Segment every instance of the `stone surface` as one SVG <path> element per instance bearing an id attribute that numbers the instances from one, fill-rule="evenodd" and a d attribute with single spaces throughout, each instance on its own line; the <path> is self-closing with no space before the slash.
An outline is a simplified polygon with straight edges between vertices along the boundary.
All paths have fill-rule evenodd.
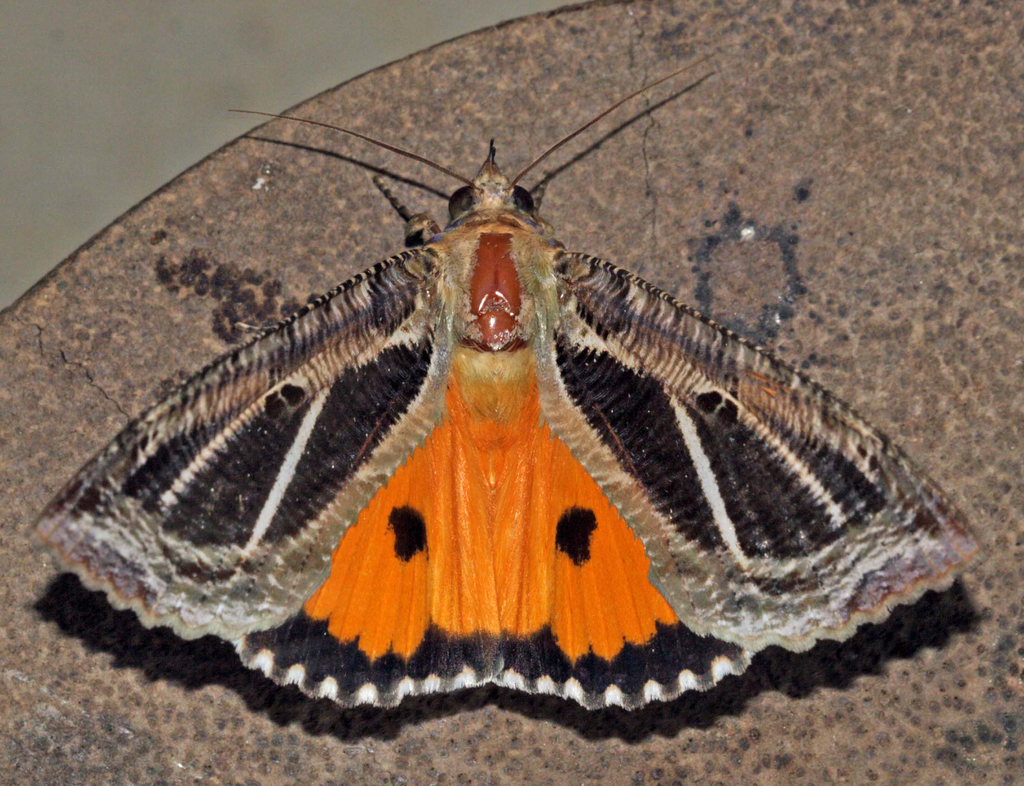
<path id="1" fill-rule="evenodd" d="M 320 95 L 297 111 L 378 135 L 471 174 L 496 136 L 500 163 L 511 169 L 627 91 L 700 55 L 715 52 L 712 77 L 683 93 L 685 81 L 642 98 L 547 160 L 526 184 L 549 179 L 544 212 L 568 247 L 600 255 L 632 269 L 776 350 L 844 397 L 903 445 L 967 512 L 986 554 L 949 592 L 927 597 L 842 644 L 822 644 L 805 654 L 763 651 L 747 673 L 712 690 L 638 712 L 588 712 L 570 703 L 492 688 L 407 701 L 398 710 L 341 710 L 242 669 L 229 646 L 213 640 L 185 643 L 164 630 L 149 631 L 59 570 L 31 536 L 32 520 L 53 492 L 128 419 L 240 337 L 236 322 L 264 323 L 401 246 L 401 225 L 369 181 L 378 168 L 402 177 L 395 187 L 414 207 L 441 214 L 452 183 L 422 166 L 310 127 L 273 123 L 213 154 L 96 236 L 0 317 L 0 476 L 5 494 L 0 533 L 6 559 L 0 585 L 0 782 L 25 784 L 622 783 L 1010 783 L 1024 780 L 1024 625 L 1024 490 L 1021 451 L 1024 416 L 1024 51 L 1020 5 L 944 4 L 851 6 L 697 2 L 588 5 L 485 30 L 407 58 Z"/>

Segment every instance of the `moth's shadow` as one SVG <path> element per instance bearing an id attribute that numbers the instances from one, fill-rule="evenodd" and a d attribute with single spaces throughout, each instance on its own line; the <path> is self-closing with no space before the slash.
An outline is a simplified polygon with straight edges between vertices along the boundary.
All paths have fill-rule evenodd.
<path id="1" fill-rule="evenodd" d="M 397 709 L 364 708 L 344 709 L 326 700 L 309 699 L 295 687 L 282 687 L 243 666 L 230 645 L 211 636 L 189 643 L 164 628 L 146 629 L 133 613 L 113 610 L 101 593 L 87 591 L 74 575 L 61 574 L 34 607 L 40 615 L 92 649 L 112 654 L 115 667 L 138 669 L 150 680 L 166 680 L 191 690 L 217 684 L 237 693 L 252 711 L 264 713 L 279 725 L 297 724 L 310 734 L 329 734 L 344 742 L 370 737 L 382 739 L 395 738 L 404 726 L 492 705 L 533 719 L 550 721 L 569 728 L 587 739 L 616 738 L 635 743 L 653 735 L 673 737 L 686 728 L 706 728 L 723 716 L 740 714 L 751 699 L 766 691 L 779 691 L 796 701 L 821 688 L 844 688 L 859 677 L 882 673 L 888 661 L 910 657 L 923 647 L 941 647 L 953 636 L 971 630 L 981 619 L 959 582 L 943 593 L 929 593 L 914 605 L 897 608 L 885 623 L 863 627 L 852 639 L 842 643 L 822 642 L 807 653 L 792 653 L 773 647 L 756 655 L 744 676 L 730 677 L 707 693 L 689 692 L 673 702 L 654 704 L 630 713 L 615 708 L 590 712 L 571 701 L 490 687 L 432 696 L 407 698 Z"/>

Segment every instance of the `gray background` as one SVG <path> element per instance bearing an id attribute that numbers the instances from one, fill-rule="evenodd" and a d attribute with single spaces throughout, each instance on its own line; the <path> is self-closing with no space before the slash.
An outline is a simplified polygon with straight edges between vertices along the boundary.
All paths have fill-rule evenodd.
<path id="1" fill-rule="evenodd" d="M 380 2 L 373 0 L 309 0 L 290 2 L 227 0 L 199 3 L 126 3 L 119 1 L 7 0 L 0 37 L 0 309 L 8 305 L 52 267 L 131 206 L 208 153 L 257 124 L 257 119 L 227 113 L 233 107 L 280 111 L 363 72 L 436 43 L 488 25 L 562 5 L 552 0 L 463 3 L 447 0 Z M 400 143 L 382 127 L 379 135 Z"/>

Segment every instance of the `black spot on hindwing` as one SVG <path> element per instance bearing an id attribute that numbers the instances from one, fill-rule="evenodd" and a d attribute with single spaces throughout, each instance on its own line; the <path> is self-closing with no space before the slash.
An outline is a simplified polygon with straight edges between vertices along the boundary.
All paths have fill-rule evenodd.
<path id="1" fill-rule="evenodd" d="M 417 554 L 426 550 L 426 525 L 422 514 L 414 508 L 407 506 L 393 508 L 388 517 L 388 528 L 394 533 L 394 550 L 397 557 L 405 563 Z"/>
<path id="2" fill-rule="evenodd" d="M 597 525 L 595 515 L 592 510 L 578 507 L 571 507 L 562 513 L 558 520 L 556 527 L 555 543 L 557 550 L 567 555 L 578 568 L 590 560 L 590 545 L 591 537 Z"/>

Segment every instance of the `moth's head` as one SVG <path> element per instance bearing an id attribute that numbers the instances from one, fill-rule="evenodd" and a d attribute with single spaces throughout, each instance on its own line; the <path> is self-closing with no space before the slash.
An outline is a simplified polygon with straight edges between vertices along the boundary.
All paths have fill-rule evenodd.
<path id="1" fill-rule="evenodd" d="M 513 211 L 532 221 L 537 221 L 535 201 L 528 190 L 517 184 L 510 184 L 509 180 L 502 174 L 495 161 L 496 149 L 491 139 L 488 156 L 470 185 L 462 186 L 453 193 L 449 201 L 449 214 L 453 223 L 471 214 L 498 211 L 504 212 Z"/>

